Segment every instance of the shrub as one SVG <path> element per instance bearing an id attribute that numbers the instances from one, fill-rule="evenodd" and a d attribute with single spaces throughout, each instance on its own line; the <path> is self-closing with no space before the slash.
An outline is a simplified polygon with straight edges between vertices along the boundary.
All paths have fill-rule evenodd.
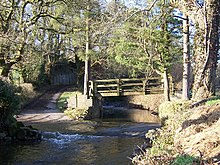
<path id="1" fill-rule="evenodd" d="M 189 109 L 190 103 L 192 102 L 188 101 L 178 101 L 168 102 L 169 101 L 162 103 L 159 107 L 159 114 L 160 118 L 171 118 L 175 115 L 176 115 L 177 112 L 184 111 L 187 109 Z"/>
<path id="2" fill-rule="evenodd" d="M 152 146 L 152 147 L 147 150 L 144 154 L 135 156 L 132 161 L 135 164 L 140 164 L 144 161 L 144 164 L 170 164 L 172 161 L 174 156 L 177 152 L 175 148 L 174 147 L 174 136 L 177 129 L 178 128 L 179 128 L 182 123 L 191 113 L 188 109 L 190 104 L 190 102 L 186 101 L 176 101 L 174 102 L 166 102 L 162 103 L 159 107 L 159 114 L 161 118 L 166 119 L 165 121 L 164 119 L 163 127 L 156 130 L 151 130 L 146 134 L 146 138 L 151 140 Z"/>
<path id="3" fill-rule="evenodd" d="M 36 96 L 40 94 L 39 93 L 35 91 L 33 85 L 30 83 L 23 83 L 19 85 L 20 94 L 21 98 L 21 102 L 22 106 L 26 104 L 32 99 L 36 97 L 38 97 Z"/>
<path id="4" fill-rule="evenodd" d="M 178 155 L 173 162 L 172 165 L 198 165 L 196 164 L 200 165 L 200 161 L 199 158 L 196 158 L 192 156 L 188 155 Z"/>
<path id="5" fill-rule="evenodd" d="M 186 110 L 188 110 L 191 104 L 191 102 L 189 101 L 185 101 L 179 100 L 181 101 L 166 102 L 162 103 L 159 107 L 159 115 L 161 119 L 161 124 L 164 125 L 172 125 L 173 129 L 176 129 L 182 121 L 184 121 L 186 117 L 190 115 L 190 112 Z"/>
<path id="6" fill-rule="evenodd" d="M 13 116 L 17 113 L 20 108 L 20 97 L 18 94 L 18 89 L 14 86 L 8 81 L 4 78 L 0 77 L 0 130 L 3 130 L 10 126 L 17 123 Z"/>

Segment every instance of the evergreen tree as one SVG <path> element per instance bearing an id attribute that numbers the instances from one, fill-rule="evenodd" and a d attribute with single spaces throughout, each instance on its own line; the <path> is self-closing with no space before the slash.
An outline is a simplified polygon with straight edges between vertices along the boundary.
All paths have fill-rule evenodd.
<path id="1" fill-rule="evenodd" d="M 128 18 L 124 24 L 117 30 L 112 38 L 112 44 L 109 49 L 109 52 L 115 56 L 116 61 L 124 65 L 130 66 L 136 71 L 145 73 L 146 77 L 150 76 L 154 71 L 164 76 L 164 92 L 166 100 L 169 100 L 169 84 L 168 75 L 174 61 L 175 56 L 178 56 L 179 48 L 175 41 L 179 38 L 178 30 L 179 23 L 180 22 L 173 17 L 173 12 L 172 8 L 170 8 L 168 3 L 163 3 L 162 1 L 152 5 L 148 10 L 133 9 L 135 14 Z"/>

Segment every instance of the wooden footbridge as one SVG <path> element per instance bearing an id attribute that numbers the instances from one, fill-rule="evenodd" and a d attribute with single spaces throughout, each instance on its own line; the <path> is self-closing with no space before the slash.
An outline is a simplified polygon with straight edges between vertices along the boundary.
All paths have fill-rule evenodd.
<path id="1" fill-rule="evenodd" d="M 100 94 L 104 97 L 113 96 L 120 96 L 137 95 L 156 94 L 163 93 L 163 83 L 161 77 L 153 77 L 148 79 L 142 78 L 122 79 L 116 79 L 98 80 L 90 81 L 90 95 L 94 96 L 98 94 Z"/>

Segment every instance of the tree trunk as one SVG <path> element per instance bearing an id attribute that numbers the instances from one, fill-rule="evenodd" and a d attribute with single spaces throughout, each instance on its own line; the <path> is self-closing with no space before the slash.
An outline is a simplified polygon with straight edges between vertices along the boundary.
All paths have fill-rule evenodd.
<path id="1" fill-rule="evenodd" d="M 86 54 L 85 61 L 85 65 L 84 80 L 84 92 L 83 90 L 84 95 L 87 95 L 88 97 L 89 93 L 89 82 L 90 74 L 89 76 L 90 72 L 90 60 L 89 56 L 90 42 L 89 32 L 90 30 L 90 24 L 89 20 L 90 18 L 88 12 L 89 14 L 90 9 L 89 2 L 87 6 L 87 10 L 88 14 L 87 12 L 86 25 L 86 49 L 85 56 Z"/>
<path id="2" fill-rule="evenodd" d="M 219 25 L 220 26 L 219 22 L 220 16 L 220 12 L 217 13 L 219 14 L 215 17 L 217 17 L 216 20 L 216 26 L 214 26 L 214 30 L 216 34 L 216 37 L 214 42 L 213 40 L 214 44 L 214 53 L 216 57 L 215 58 L 215 62 L 214 60 L 215 64 L 213 68 L 212 66 L 211 74 L 212 73 L 211 75 L 215 78 L 216 78 L 216 73 L 218 60 L 219 47 L 220 45 L 219 46 L 220 33 L 220 29 Z M 216 79 L 215 79 L 211 85 L 211 90 L 213 93 L 214 96 L 216 93 Z M 219 10 L 220 6 L 220 2 L 218 2 L 218 7 L 217 7 Z"/>
<path id="3" fill-rule="evenodd" d="M 170 90 L 169 86 L 170 88 L 169 81 L 168 74 L 166 70 L 165 69 L 163 77 L 164 81 L 164 95 L 165 101 L 170 101 Z"/>
<path id="4" fill-rule="evenodd" d="M 189 89 L 190 89 L 189 85 L 190 69 L 190 54 L 189 37 L 189 21 L 188 16 L 184 14 L 183 27 L 183 77 L 182 84 L 183 82 L 182 91 L 182 99 L 184 100 L 188 100 L 189 98 Z"/>
<path id="5" fill-rule="evenodd" d="M 197 100 L 206 98 L 215 93 L 215 78 L 217 61 L 217 57 L 218 47 L 216 42 L 218 37 L 218 28 L 219 24 L 218 20 L 219 12 L 218 14 L 219 6 L 219 0 L 210 0 L 205 3 L 203 8 L 205 13 L 204 16 L 204 21 L 198 21 L 198 24 L 194 43 L 195 45 L 195 70 L 193 92 L 193 99 Z"/>

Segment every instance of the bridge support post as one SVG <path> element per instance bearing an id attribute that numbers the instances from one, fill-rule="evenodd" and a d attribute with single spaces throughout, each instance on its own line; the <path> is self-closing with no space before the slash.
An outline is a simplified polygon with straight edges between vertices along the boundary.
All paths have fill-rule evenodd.
<path id="1" fill-rule="evenodd" d="M 120 92 L 121 94 L 120 89 L 120 79 L 115 80 L 117 81 L 117 96 L 120 96 L 121 95 Z"/>
<path id="2" fill-rule="evenodd" d="M 146 80 L 143 80 L 143 95 L 147 94 L 145 93 L 146 91 Z"/>

